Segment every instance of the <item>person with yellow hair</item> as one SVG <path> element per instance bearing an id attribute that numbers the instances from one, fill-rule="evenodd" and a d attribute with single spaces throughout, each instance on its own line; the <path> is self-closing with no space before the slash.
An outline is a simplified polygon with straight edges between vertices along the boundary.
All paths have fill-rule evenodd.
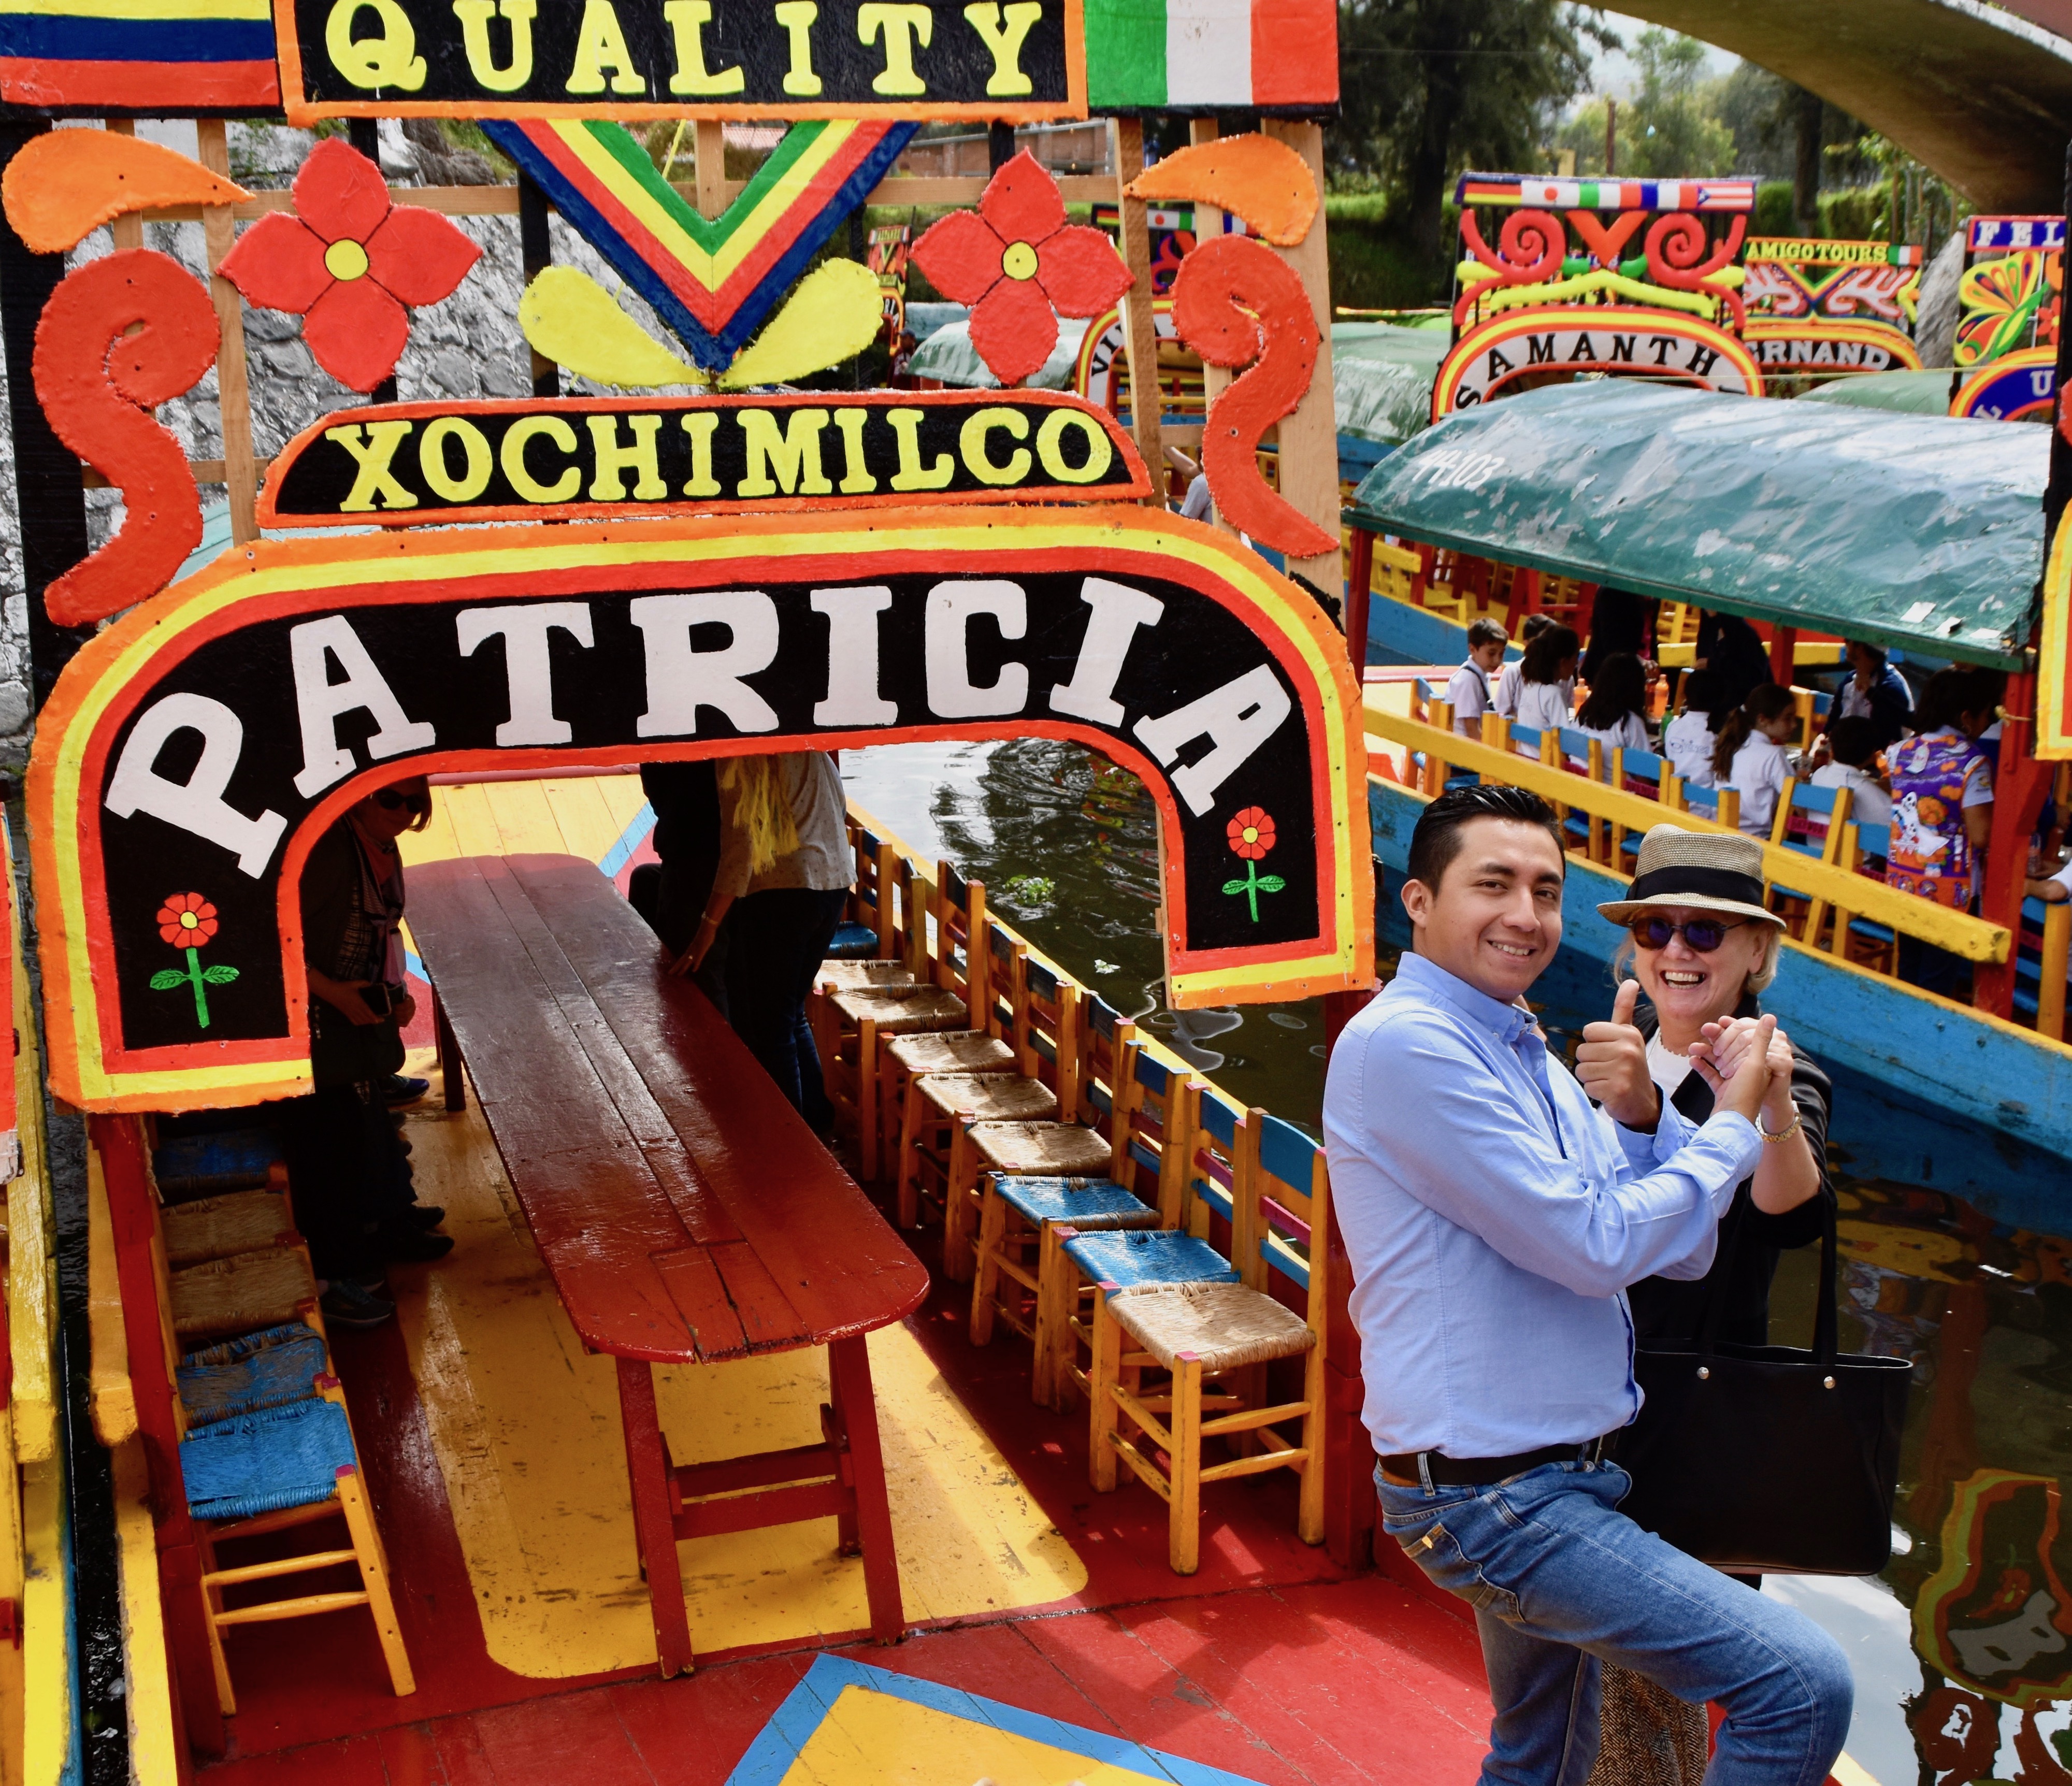
<path id="1" fill-rule="evenodd" d="M 811 750 L 728 759 L 717 770 L 722 838 L 719 863 L 697 930 L 671 971 L 697 973 L 725 926 L 726 942 L 720 1003 L 730 1024 L 817 1134 L 831 1134 L 834 1121 L 805 1011 L 805 1001 L 842 913 L 853 874 L 841 779 L 833 756 Z"/>

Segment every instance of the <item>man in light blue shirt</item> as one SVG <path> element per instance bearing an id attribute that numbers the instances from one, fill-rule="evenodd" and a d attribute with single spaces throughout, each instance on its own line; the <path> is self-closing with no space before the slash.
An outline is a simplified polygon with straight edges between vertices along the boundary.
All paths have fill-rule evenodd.
<path id="1" fill-rule="evenodd" d="M 1762 1149 L 1753 1119 L 1767 1086 L 1772 1018 L 1710 1026 L 1693 1063 L 1716 1089 L 1715 1115 L 1696 1128 L 1655 1093 L 1626 993 L 1612 1022 L 1588 1027 L 1574 1076 L 1548 1046 L 1523 997 L 1559 948 L 1564 860 L 1559 820 L 1540 797 L 1516 787 L 1465 786 L 1436 799 L 1416 825 L 1404 899 L 1415 938 L 1393 983 L 1346 1028 L 1331 1060 L 1323 1113 L 1334 1205 L 1349 1253 L 1385 1529 L 1433 1579 L 1475 1607 L 1495 1710 L 1484 1782 L 1583 1786 L 1597 1751 L 1597 1661 L 1615 1661 L 1687 1699 L 1726 1708 L 1706 1786 L 1819 1786 L 1847 1735 L 1853 1685 L 1841 1650 L 1804 1617 L 1685 1556 L 1614 1511 L 1630 1481 L 1600 1447 L 1639 1410 L 1624 1287 L 1649 1275 L 1700 1278 L 1711 1266 L 1718 1223 Z"/>

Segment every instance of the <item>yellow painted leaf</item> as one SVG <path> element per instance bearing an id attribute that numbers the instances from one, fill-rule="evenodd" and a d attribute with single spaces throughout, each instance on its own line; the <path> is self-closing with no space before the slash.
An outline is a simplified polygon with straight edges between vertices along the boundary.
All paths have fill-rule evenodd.
<path id="1" fill-rule="evenodd" d="M 730 389 L 787 382 L 837 363 L 862 351 L 877 335 L 882 320 L 882 298 L 877 277 L 862 264 L 832 258 L 802 280 L 778 314 L 719 378 L 720 387 Z"/>
<path id="2" fill-rule="evenodd" d="M 573 267 L 545 268 L 528 285 L 519 306 L 519 321 L 526 339 L 534 349 L 570 372 L 605 384 L 628 387 L 707 383 L 706 376 L 671 352 L 627 314 L 613 297 L 587 274 Z"/>

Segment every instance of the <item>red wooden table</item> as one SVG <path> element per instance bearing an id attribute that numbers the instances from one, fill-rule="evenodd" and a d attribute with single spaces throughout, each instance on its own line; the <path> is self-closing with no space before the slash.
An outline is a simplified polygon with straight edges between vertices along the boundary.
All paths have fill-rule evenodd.
<path id="1" fill-rule="evenodd" d="M 682 1539 L 835 1516 L 843 1552 L 862 1555 L 874 1636 L 896 1639 L 903 1616 L 865 1335 L 915 1309 L 927 1291 L 926 1272 L 693 984 L 664 974 L 656 938 L 592 863 L 569 856 L 463 857 L 410 869 L 409 922 L 438 1000 L 442 1055 L 457 1048 L 556 1290 L 586 1349 L 615 1357 L 636 1529 L 664 1677 L 690 1666 L 693 1651 L 674 1545 Z M 720 1364 L 753 1354 L 825 1345 L 832 1386 L 819 1444 L 704 1464 L 674 1465 L 659 1425 L 652 1373 L 654 1362 Z M 450 1108 L 464 1095 L 459 1073 L 447 1072 Z"/>

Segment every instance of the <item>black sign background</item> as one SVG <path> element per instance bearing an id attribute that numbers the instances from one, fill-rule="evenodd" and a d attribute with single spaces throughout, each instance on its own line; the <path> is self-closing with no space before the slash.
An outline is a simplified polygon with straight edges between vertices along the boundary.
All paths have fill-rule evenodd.
<path id="1" fill-rule="evenodd" d="M 516 90 L 492 91 L 472 74 L 461 22 L 450 0 L 380 0 L 406 17 L 426 72 L 420 86 L 361 87 L 335 66 L 326 39 L 337 0 L 294 0 L 294 29 L 302 68 L 301 93 L 286 93 L 290 113 L 434 112 L 459 117 L 539 115 L 544 111 L 594 117 L 713 113 L 784 117 L 898 114 L 938 119 L 960 112 L 1003 120 L 1054 115 L 1070 105 L 1065 0 L 1042 0 L 1042 14 L 1026 31 L 1016 64 L 1032 88 L 1027 94 L 988 96 L 996 60 L 977 31 L 964 16 L 965 0 L 924 0 L 933 16 L 927 45 L 911 35 L 911 65 L 924 94 L 884 94 L 873 86 L 889 66 L 883 26 L 867 44 L 859 37 L 859 0 L 821 0 L 810 32 L 812 72 L 820 83 L 816 95 L 787 93 L 783 81 L 793 67 L 791 34 L 775 20 L 770 0 L 712 0 L 712 17 L 701 29 L 705 72 L 742 71 L 741 89 L 726 93 L 672 93 L 669 81 L 679 71 L 676 33 L 659 0 L 611 0 L 611 8 L 643 92 L 615 91 L 608 64 L 602 92 L 569 92 L 586 0 L 537 0 L 531 24 L 532 77 Z M 502 70 L 512 65 L 512 23 L 499 11 L 487 24 L 493 66 Z M 349 27 L 356 43 L 380 39 L 385 31 L 381 5 L 364 0 Z M 284 77 L 291 72 L 284 42 Z"/>
<path id="2" fill-rule="evenodd" d="M 894 392 L 845 401 L 836 396 L 787 400 L 633 401 L 602 399 L 388 405 L 330 413 L 289 444 L 270 470 L 258 516 L 262 526 L 332 523 L 442 524 L 463 519 L 712 511 L 737 505 L 744 509 L 893 506 L 973 499 L 1015 502 L 1123 499 L 1149 491 L 1134 445 L 1109 414 L 1074 397 L 1009 392 L 972 393 Z M 795 419 L 800 409 L 820 409 L 828 417 L 816 432 L 821 483 L 807 493 L 804 470 L 758 454 L 758 469 L 772 488 L 758 497 L 738 494 L 750 472 L 750 414 L 760 412 L 771 426 L 758 437 L 804 438 Z M 385 461 L 388 478 L 416 500 L 413 507 L 390 507 L 393 491 L 369 491 L 372 509 L 343 509 L 361 480 L 360 459 L 330 433 L 354 428 L 358 453 L 378 459 L 366 429 L 409 423 Z M 513 484 L 504 466 L 504 440 L 516 424 L 546 416 L 558 419 L 574 437 L 571 448 L 540 434 L 519 442 L 520 470 L 549 488 L 576 471 L 572 495 L 563 502 L 531 502 Z M 449 417 L 474 429 L 487 448 L 487 479 L 478 495 L 458 502 L 437 493 L 424 474 L 427 450 L 452 487 L 468 487 L 468 445 L 450 430 L 426 450 L 426 432 Z M 627 457 L 637 441 L 636 421 L 651 432 L 656 474 L 667 494 L 648 501 L 635 495 L 642 473 Z M 618 499 L 594 499 L 599 455 L 591 417 L 610 418 L 604 436 L 616 451 Z M 983 411 L 1006 411 L 1022 421 L 1022 434 L 995 424 L 975 444 L 993 469 L 989 474 L 963 450 L 963 431 Z M 709 417 L 709 483 L 689 490 L 697 468 L 684 418 Z M 849 439 L 839 418 L 859 413 L 865 418 L 856 434 L 873 491 L 844 491 L 850 467 Z M 1049 470 L 1038 441 L 1047 425 L 1056 430 L 1050 447 L 1069 474 L 1083 473 L 1107 442 L 1108 460 L 1099 475 L 1082 482 Z M 913 466 L 936 478 L 948 460 L 948 482 L 903 491 L 893 480 Z M 906 455 L 890 413 L 907 417 Z M 1018 463 L 1022 473 L 1011 484 L 993 481 Z M 800 482 L 787 490 L 780 479 L 787 472 Z"/>
<path id="3" fill-rule="evenodd" d="M 434 724 L 437 741 L 428 753 L 387 758 L 361 790 L 418 771 L 454 752 L 492 753 L 510 707 L 504 640 L 491 638 L 466 658 L 458 651 L 456 616 L 463 609 L 541 598 L 588 602 L 595 645 L 586 650 L 563 632 L 550 634 L 554 712 L 574 732 L 560 751 L 573 762 L 713 753 L 687 746 L 742 736 L 718 709 L 700 708 L 697 739 L 639 738 L 636 724 L 650 704 L 644 638 L 628 618 L 631 599 L 680 589 L 600 568 L 578 589 L 524 589 L 517 578 L 462 594 L 417 589 L 408 605 L 322 606 L 320 596 L 296 598 L 294 614 L 260 620 L 204 643 L 158 680 L 122 726 L 101 777 L 99 822 L 117 974 L 122 1045 L 133 1049 L 275 1037 L 289 1033 L 276 905 L 281 863 L 297 826 L 339 783 L 306 799 L 294 786 L 303 754 L 288 634 L 295 625 L 343 613 L 411 721 Z M 1215 793 L 1212 809 L 1198 817 L 1172 794 L 1182 829 L 1188 951 L 1301 942 L 1322 930 L 1314 839 L 1320 820 L 1313 795 L 1310 715 L 1264 640 L 1216 600 L 1178 583 L 1122 573 L 1112 579 L 1166 604 L 1158 623 L 1137 630 L 1112 692 L 1125 717 L 1113 732 L 1051 711 L 1050 691 L 1071 681 L 1092 611 L 1080 596 L 1089 573 L 967 570 L 966 577 L 997 576 L 1026 590 L 1026 635 L 1008 643 L 984 614 L 965 627 L 969 680 L 983 688 L 1009 663 L 1028 667 L 1028 692 L 1019 713 L 964 720 L 937 718 L 928 708 L 924 645 L 927 597 L 944 579 L 940 568 L 908 576 L 857 575 L 857 584 L 886 583 L 894 598 L 879 619 L 881 698 L 897 704 L 898 720 L 880 731 L 818 726 L 813 708 L 828 694 L 829 622 L 809 606 L 813 589 L 844 586 L 824 576 L 793 583 L 745 582 L 771 597 L 780 622 L 778 654 L 767 669 L 743 679 L 777 711 L 779 731 L 754 735 L 763 745 L 843 735 L 853 743 L 1068 730 L 1138 763 L 1151 754 L 1130 730 L 1143 717 L 1164 716 L 1265 664 L 1289 698 L 1292 711 Z M 257 879 L 240 872 L 232 851 L 141 810 L 121 819 L 104 801 L 130 733 L 158 699 L 183 690 L 226 704 L 243 721 L 243 749 L 224 798 L 241 815 L 284 814 L 290 827 Z M 235 966 L 239 979 L 210 990 L 211 1028 L 198 1033 L 191 1000 L 149 988 L 152 973 L 181 964 L 158 933 L 154 912 L 170 894 L 198 892 L 218 905 L 220 926 L 204 963 Z M 1279 840 L 1257 872 L 1279 876 L 1285 885 L 1258 898 L 1258 922 L 1223 885 L 1246 872 L 1225 833 L 1231 815 L 1253 805 L 1271 814 Z M 199 735 L 183 731 L 166 741 L 154 766 L 159 776 L 183 782 L 199 758 Z M 372 717 L 359 709 L 338 719 L 335 735 L 364 770 Z M 694 650 L 725 649 L 727 628 L 694 628 Z M 1215 748 L 1206 735 L 1182 745 L 1174 770 Z M 514 762 L 549 755 L 536 747 L 509 753 Z"/>

